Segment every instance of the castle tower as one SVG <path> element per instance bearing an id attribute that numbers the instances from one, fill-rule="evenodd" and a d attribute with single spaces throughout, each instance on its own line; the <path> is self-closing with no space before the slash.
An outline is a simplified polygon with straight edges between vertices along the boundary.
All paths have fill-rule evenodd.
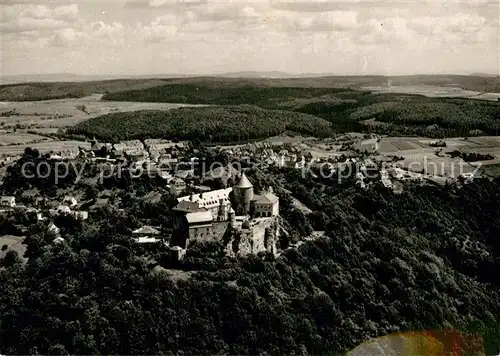
<path id="1" fill-rule="evenodd" d="M 225 221 L 228 219 L 228 212 L 229 214 L 228 207 L 229 205 L 227 200 L 225 199 L 219 199 L 219 207 L 218 220 Z"/>
<path id="2" fill-rule="evenodd" d="M 245 214 L 248 214 L 250 210 L 250 203 L 253 198 L 254 194 L 253 190 L 253 186 L 248 179 L 243 172 L 239 181 L 236 186 L 235 185 L 233 189 L 235 196 L 236 200 L 242 207 Z"/>

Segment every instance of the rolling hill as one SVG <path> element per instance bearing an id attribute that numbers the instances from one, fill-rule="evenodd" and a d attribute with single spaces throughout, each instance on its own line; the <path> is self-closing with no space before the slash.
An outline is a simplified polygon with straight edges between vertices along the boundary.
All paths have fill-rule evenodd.
<path id="1" fill-rule="evenodd" d="M 67 134 L 93 136 L 102 140 L 115 142 L 122 140 L 152 138 L 174 138 L 192 140 L 199 140 L 203 142 L 230 142 L 264 138 L 280 134 L 286 131 L 304 135 L 323 137 L 333 134 L 331 124 L 325 120 L 306 114 L 276 110 L 268 110 L 248 105 L 240 106 L 187 108 L 165 111 L 143 111 L 127 113 L 115 113 L 90 119 L 67 129 Z"/>

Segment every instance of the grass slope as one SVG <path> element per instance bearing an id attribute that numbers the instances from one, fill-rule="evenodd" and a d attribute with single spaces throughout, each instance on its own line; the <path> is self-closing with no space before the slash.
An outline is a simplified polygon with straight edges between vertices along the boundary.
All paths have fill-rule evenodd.
<path id="1" fill-rule="evenodd" d="M 84 135 L 108 141 L 115 141 L 131 139 L 160 138 L 198 139 L 207 142 L 227 142 L 263 138 L 280 134 L 286 131 L 290 131 L 299 134 L 323 137 L 331 135 L 332 131 L 330 123 L 322 119 L 309 115 L 298 113 L 275 110 L 268 110 L 248 105 L 241 106 L 188 108 L 166 111 L 142 111 L 130 113 L 117 113 L 90 119 L 68 129 L 68 134 Z"/>

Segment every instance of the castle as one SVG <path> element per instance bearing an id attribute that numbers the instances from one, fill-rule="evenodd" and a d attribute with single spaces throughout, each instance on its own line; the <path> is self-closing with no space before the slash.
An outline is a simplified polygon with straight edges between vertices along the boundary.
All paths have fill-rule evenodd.
<path id="1" fill-rule="evenodd" d="M 270 187 L 258 195 L 254 194 L 253 186 L 243 172 L 238 182 L 234 187 L 177 198 L 178 203 L 173 210 L 173 222 L 176 239 L 186 248 L 190 241 L 218 241 L 227 229 L 228 225 L 234 225 L 237 218 L 236 210 L 244 214 L 238 218 L 246 220 L 250 217 L 257 218 L 271 218 L 279 215 L 279 199 Z M 234 208 L 231 202 L 230 193 L 234 193 Z"/>

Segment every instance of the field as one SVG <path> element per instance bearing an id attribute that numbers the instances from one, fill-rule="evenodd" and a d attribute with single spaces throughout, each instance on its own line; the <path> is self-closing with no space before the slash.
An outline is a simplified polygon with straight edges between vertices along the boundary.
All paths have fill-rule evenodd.
<path id="1" fill-rule="evenodd" d="M 0 146 L 20 145 L 24 145 L 32 143 L 37 143 L 43 141 L 52 141 L 48 137 L 41 136 L 28 133 L 19 132 L 11 133 L 5 132 L 0 134 Z"/>
<path id="2" fill-rule="evenodd" d="M 496 101 L 500 99 L 500 93 L 488 93 L 471 90 L 467 90 L 456 86 L 444 86 L 422 85 L 415 86 L 403 85 L 398 86 L 369 86 L 363 87 L 360 89 L 380 94 L 394 93 L 401 94 L 422 95 L 427 97 L 444 98 L 463 98 Z"/>
<path id="3" fill-rule="evenodd" d="M 4 250 L 0 250 L 0 259 L 4 258 L 8 251 L 16 251 L 19 257 L 24 259 L 26 261 L 23 257 L 26 250 L 27 246 L 23 244 L 24 238 L 25 237 L 20 237 L 8 235 L 3 235 L 5 236 L 0 236 L 0 247 L 6 246 L 8 247 Z"/>
<path id="4" fill-rule="evenodd" d="M 484 165 L 480 168 L 480 173 L 484 176 L 490 177 L 492 178 L 496 178 L 500 177 L 500 164 L 496 163 L 498 164 Z"/>
<path id="5" fill-rule="evenodd" d="M 495 169 L 494 165 L 500 162 L 500 137 L 491 137 L 486 136 L 472 138 L 465 140 L 462 138 L 455 138 L 445 139 L 447 147 L 442 148 L 442 153 L 437 157 L 436 152 L 439 148 L 429 146 L 431 140 L 424 138 L 396 137 L 382 137 L 379 150 L 380 156 L 391 156 L 393 155 L 405 158 L 397 164 L 417 172 L 423 169 L 429 174 L 433 174 L 444 176 L 456 177 L 462 173 L 471 173 L 476 171 L 479 166 L 490 171 Z M 457 150 L 466 153 L 473 153 L 490 154 L 496 157 L 494 160 L 480 162 L 466 163 L 458 158 L 452 158 L 445 153 Z M 490 166 L 491 164 L 491 168 L 484 168 Z"/>
<path id="6" fill-rule="evenodd" d="M 0 155 L 11 156 L 16 156 L 22 154 L 27 147 L 39 150 L 42 153 L 51 153 L 66 152 L 70 150 L 73 152 L 78 152 L 78 148 L 81 147 L 86 149 L 90 149 L 90 144 L 89 142 L 70 140 L 52 140 L 45 142 L 37 143 L 20 145 L 0 146 Z"/>
<path id="7" fill-rule="evenodd" d="M 75 125 L 91 118 L 111 113 L 128 112 L 148 109 L 165 110 L 193 105 L 158 103 L 144 103 L 100 101 L 102 95 L 98 94 L 76 99 L 58 99 L 42 101 L 0 102 L 0 155 L 9 156 L 18 156 L 28 147 L 35 148 L 44 153 L 66 151 L 78 152 L 78 147 L 90 148 L 89 142 L 70 140 L 60 140 L 55 137 L 48 137 L 58 133 L 59 129 Z"/>
<path id="8" fill-rule="evenodd" d="M 110 101 L 101 101 L 102 95 L 97 94 L 77 99 L 58 99 L 42 101 L 33 101 L 17 102 L 13 101 L 5 102 L 0 102 L 0 115 L 6 115 L 0 118 L 0 122 L 3 122 L 3 126 L 12 126 L 19 124 L 24 126 L 29 125 L 33 125 L 39 128 L 55 128 L 71 126 L 90 118 L 116 112 L 126 112 L 144 110 L 148 109 L 153 110 L 165 110 L 192 105 L 161 103 L 114 102 Z"/>

